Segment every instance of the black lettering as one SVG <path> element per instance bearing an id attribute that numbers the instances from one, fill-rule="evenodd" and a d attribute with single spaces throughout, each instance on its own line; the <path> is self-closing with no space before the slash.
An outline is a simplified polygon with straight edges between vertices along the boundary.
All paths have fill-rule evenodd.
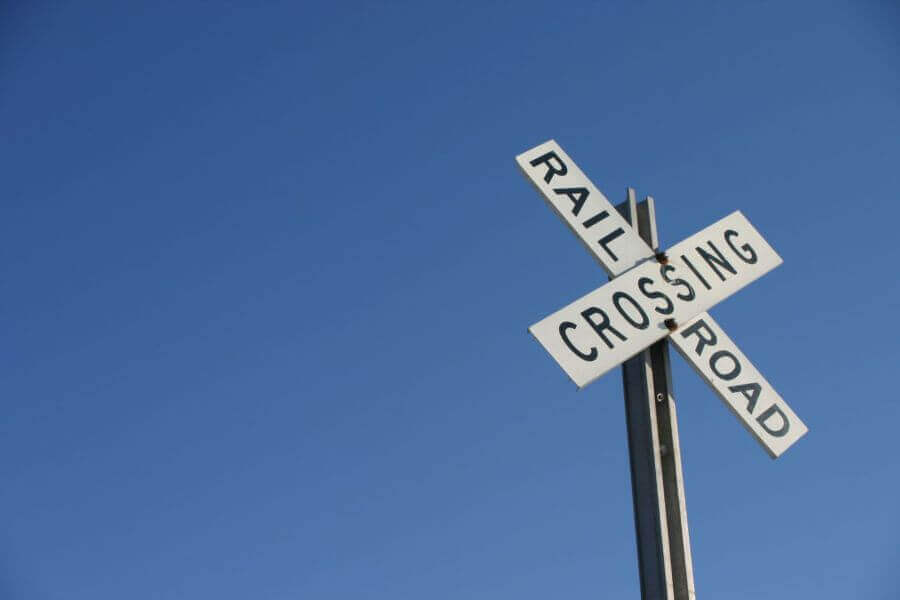
<path id="1" fill-rule="evenodd" d="M 767 432 L 774 437 L 781 437 L 785 435 L 790 428 L 788 419 L 784 413 L 774 404 L 764 411 L 756 420 L 763 428 Z M 781 427 L 777 430 L 770 428 L 767 422 L 770 418 L 776 414 L 781 418 L 782 422 Z"/>
<path id="2" fill-rule="evenodd" d="M 564 320 L 559 327 L 559 332 L 561 337 L 566 345 L 572 352 L 585 361 L 592 361 L 596 359 L 598 355 L 597 349 L 593 346 L 588 354 L 583 353 L 577 348 L 576 348 L 567 335 L 567 330 L 576 328 L 575 324 Z"/>
<path id="3" fill-rule="evenodd" d="M 692 286 L 687 282 L 680 278 L 670 279 L 669 272 L 674 271 L 675 267 L 670 264 L 666 264 L 660 266 L 660 273 L 663 278 L 668 284 L 676 286 L 684 286 L 687 290 L 687 295 L 683 296 L 682 294 L 676 294 L 676 297 L 686 302 L 693 301 L 696 296 Z"/>
<path id="4" fill-rule="evenodd" d="M 725 281 L 725 277 L 719 269 L 718 266 L 720 266 L 735 276 L 736 271 L 732 265 L 727 261 L 717 247 L 711 241 L 707 241 L 708 245 L 717 256 L 714 256 L 701 247 L 696 247 L 696 250 L 700 256 L 704 259 L 707 264 L 716 274 L 722 281 Z"/>
<path id="5" fill-rule="evenodd" d="M 649 299 L 663 299 L 666 303 L 664 307 L 655 306 L 654 310 L 663 315 L 668 315 L 674 313 L 674 305 L 667 295 L 660 291 L 650 290 L 646 289 L 655 282 L 647 277 L 643 277 L 638 280 L 638 289 Z"/>
<path id="6" fill-rule="evenodd" d="M 604 330 L 608 330 L 618 337 L 622 341 L 627 341 L 626 337 L 622 335 L 619 331 L 612 327 L 607 316 L 603 310 L 592 306 L 581 313 L 586 322 L 591 325 L 594 330 L 606 344 L 610 349 L 614 347 L 612 342 L 605 336 Z M 599 314 L 602 319 L 598 322 L 593 321 L 592 316 Z"/>
<path id="7" fill-rule="evenodd" d="M 622 228 L 617 228 L 617 229 L 603 237 L 599 242 L 603 248 L 610 256 L 614 261 L 618 261 L 618 257 L 608 248 L 608 244 L 613 240 L 618 237 L 625 233 Z"/>
<path id="8" fill-rule="evenodd" d="M 706 288 L 708 290 L 712 289 L 711 288 L 707 281 L 704 279 L 692 264 L 685 255 L 681 255 L 681 258 L 694 274 Z"/>
<path id="9" fill-rule="evenodd" d="M 738 360 L 732 353 L 726 350 L 720 350 L 713 353 L 709 360 L 709 364 L 712 371 L 720 378 L 727 381 L 732 380 L 740 374 L 741 366 Z M 720 359 L 724 358 L 725 357 L 732 361 L 733 366 L 731 370 L 726 373 L 719 372 L 718 366 Z"/>
<path id="10" fill-rule="evenodd" d="M 557 195 L 566 194 L 573 203 L 572 215 L 578 216 L 579 213 L 589 195 L 588 189 L 581 187 L 576 188 L 556 188 L 553 190 Z"/>
<path id="11" fill-rule="evenodd" d="M 748 401 L 747 406 L 747 412 L 752 414 L 762 390 L 760 384 L 754 382 L 747 384 L 740 384 L 728 387 L 731 392 L 742 393 Z"/>
<path id="12" fill-rule="evenodd" d="M 534 167 L 542 163 L 546 164 L 548 170 L 544 177 L 545 182 L 549 183 L 554 175 L 564 176 L 567 172 L 567 167 L 556 154 L 555 152 L 551 151 L 529 162 Z M 556 168 L 549 162 L 554 159 L 558 165 Z"/>
<path id="13" fill-rule="evenodd" d="M 604 210 L 583 222 L 583 226 L 586 228 L 589 228 L 598 222 L 608 217 L 608 211 Z"/>
<path id="14" fill-rule="evenodd" d="M 731 230 L 729 229 L 724 232 L 724 237 L 730 248 L 740 259 L 749 264 L 753 264 L 757 262 L 758 258 L 756 253 L 749 244 L 744 244 L 741 248 L 747 255 L 743 254 L 737 249 L 731 239 L 739 235 L 737 231 Z"/>
<path id="15" fill-rule="evenodd" d="M 612 296 L 613 303 L 623 318 L 634 327 L 641 330 L 646 329 L 649 325 L 649 318 L 643 309 L 631 296 L 626 293 L 621 291 L 617 291 Z M 634 319 L 622 308 L 621 299 L 626 299 L 638 312 L 641 318 L 639 322 Z"/>
<path id="16" fill-rule="evenodd" d="M 698 356 L 702 356 L 703 347 L 707 345 L 714 346 L 717 342 L 717 337 L 710 327 L 706 323 L 702 318 L 680 332 L 681 337 L 686 339 L 690 335 L 697 335 L 697 344 L 694 351 Z M 707 335 L 705 337 L 701 331 L 705 331 Z"/>

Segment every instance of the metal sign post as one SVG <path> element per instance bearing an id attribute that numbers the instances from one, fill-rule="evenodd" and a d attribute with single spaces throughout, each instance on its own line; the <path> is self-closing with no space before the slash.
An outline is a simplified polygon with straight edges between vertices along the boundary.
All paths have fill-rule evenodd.
<path id="1" fill-rule="evenodd" d="M 681 458 L 675 405 L 672 395 L 668 348 L 666 340 L 660 340 L 646 350 L 626 361 L 622 368 L 639 569 L 642 599 L 695 600 L 694 584 L 681 465 Z M 638 205 L 633 190 L 629 188 L 627 201 L 617 207 L 653 250 L 658 248 L 653 199 L 649 197 Z"/>
<path id="2" fill-rule="evenodd" d="M 610 282 L 531 326 L 529 330 L 579 388 L 584 387 L 620 363 L 622 367 L 642 600 L 695 600 L 695 595 L 675 403 L 673 399 L 667 337 L 772 458 L 778 457 L 808 431 L 806 427 L 706 310 L 782 263 L 781 258 L 740 212 L 735 212 L 677 244 L 664 254 L 660 252 L 652 197 L 638 204 L 631 188 L 624 203 L 615 208 L 554 140 L 550 140 L 515 157 L 520 169 L 610 276 Z"/>

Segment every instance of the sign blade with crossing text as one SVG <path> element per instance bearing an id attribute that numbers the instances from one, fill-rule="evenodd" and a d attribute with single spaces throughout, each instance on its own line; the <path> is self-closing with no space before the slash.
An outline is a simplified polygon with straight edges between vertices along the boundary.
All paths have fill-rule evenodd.
<path id="1" fill-rule="evenodd" d="M 669 318 L 681 323 L 691 319 L 781 264 L 781 258 L 740 212 L 737 211 L 667 250 L 668 261 L 663 264 L 647 259 L 614 280 L 531 326 L 529 330 L 578 386 L 583 387 L 624 361 L 670 333 L 664 322 Z"/>

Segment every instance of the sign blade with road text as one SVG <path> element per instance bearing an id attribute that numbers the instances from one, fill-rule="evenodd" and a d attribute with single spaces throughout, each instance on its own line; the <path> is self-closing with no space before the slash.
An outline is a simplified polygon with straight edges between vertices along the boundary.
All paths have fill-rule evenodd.
<path id="1" fill-rule="evenodd" d="M 727 406 L 772 458 L 777 458 L 808 431 L 806 426 L 708 313 L 704 313 L 679 326 L 670 336 L 670 340 L 678 351 L 705 381 L 712 387 Z"/>
<path id="2" fill-rule="evenodd" d="M 586 386 L 609 370 L 670 333 L 664 321 L 672 318 L 677 323 L 686 322 L 781 264 L 782 260 L 739 210 L 677 244 L 667 252 L 668 261 L 665 265 L 646 258 L 637 266 L 596 290 L 531 326 L 529 330 L 579 388 Z"/>

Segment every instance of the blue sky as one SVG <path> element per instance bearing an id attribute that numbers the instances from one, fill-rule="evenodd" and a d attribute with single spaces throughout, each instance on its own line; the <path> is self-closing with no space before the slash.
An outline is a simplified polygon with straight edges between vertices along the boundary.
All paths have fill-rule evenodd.
<path id="1" fill-rule="evenodd" d="M 696 582 L 699 598 L 896 598 L 900 592 L 900 476 L 895 438 L 900 409 L 891 379 L 899 360 L 897 232 L 900 143 L 900 11 L 886 3 L 550 3 L 344 4 L 97 1 L 7 5 L 0 20 L 2 215 L 0 219 L 2 350 L 0 597 L 14 599 L 523 599 L 639 598 L 620 375 L 613 371 L 580 393 L 525 330 L 529 325 L 603 283 L 606 276 L 516 169 L 514 155 L 554 137 L 613 201 L 621 200 L 628 185 L 656 198 L 662 245 L 666 247 L 739 208 L 782 255 L 785 264 L 711 310 L 714 316 L 811 429 L 809 434 L 779 460 L 772 462 L 680 357 L 672 355 Z"/>

